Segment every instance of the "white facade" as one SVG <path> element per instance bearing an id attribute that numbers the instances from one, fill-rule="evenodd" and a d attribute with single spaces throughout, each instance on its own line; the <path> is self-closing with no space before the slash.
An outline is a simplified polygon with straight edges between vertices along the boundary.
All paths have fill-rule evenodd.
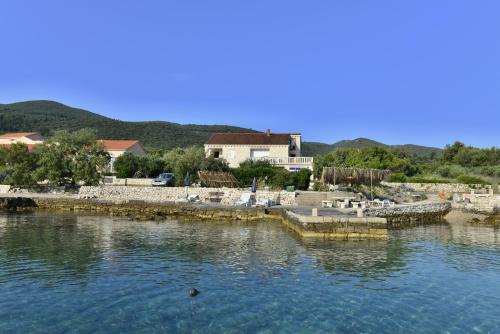
<path id="1" fill-rule="evenodd" d="M 247 134 L 243 133 L 239 134 L 217 134 L 212 137 L 205 146 L 205 150 L 206 156 L 212 156 L 225 159 L 231 168 L 237 168 L 244 161 L 249 159 L 270 161 L 273 165 L 285 168 L 289 170 L 312 169 L 313 157 L 302 157 L 300 152 L 301 144 L 301 134 L 278 134 L 279 138 L 272 138 L 273 135 L 269 131 L 263 134 Z M 269 142 L 263 145 L 262 142 Z"/>
<path id="2" fill-rule="evenodd" d="M 287 145 L 229 145 L 205 144 L 205 151 L 208 156 L 212 155 L 218 158 L 223 158 L 229 163 L 230 167 L 237 168 L 241 162 L 250 159 L 264 159 L 274 157 L 288 158 L 289 154 L 288 147 Z"/>
<path id="3" fill-rule="evenodd" d="M 129 152 L 137 156 L 142 157 L 146 155 L 146 154 L 142 146 L 138 141 L 120 140 L 100 140 L 106 150 L 110 156 L 110 160 L 109 169 L 110 172 L 114 172 L 113 165 L 117 158 L 127 152 Z"/>

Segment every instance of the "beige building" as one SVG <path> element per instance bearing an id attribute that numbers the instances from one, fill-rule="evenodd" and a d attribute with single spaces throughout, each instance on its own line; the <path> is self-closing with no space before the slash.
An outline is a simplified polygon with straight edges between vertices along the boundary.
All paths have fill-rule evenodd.
<path id="1" fill-rule="evenodd" d="M 0 135 L 0 146 L 7 146 L 16 143 L 22 143 L 27 145 L 29 150 L 32 151 L 37 144 L 42 144 L 44 139 L 39 133 L 35 132 L 20 132 L 18 133 L 9 133 Z"/>
<path id="2" fill-rule="evenodd" d="M 224 159 L 228 162 L 230 167 L 239 167 L 240 163 L 248 159 L 259 160 L 268 160 L 273 165 L 291 170 L 312 169 L 313 157 L 301 157 L 301 135 L 296 133 L 289 134 L 273 133 L 268 130 L 264 133 L 216 133 L 212 135 L 205 146 L 205 151 L 206 155 Z"/>
<path id="3" fill-rule="evenodd" d="M 137 156 L 142 157 L 146 155 L 144 149 L 139 141 L 133 140 L 99 140 L 104 146 L 106 150 L 111 156 L 110 167 L 110 172 L 113 172 L 113 165 L 116 159 L 117 158 L 126 152 L 134 153 Z"/>
<path id="4" fill-rule="evenodd" d="M 133 140 L 100 140 L 111 157 L 110 170 L 113 171 L 112 165 L 117 158 L 126 152 L 130 152 L 140 157 L 145 156 L 145 152 L 139 141 Z M 7 146 L 16 143 L 23 143 L 27 145 L 29 150 L 32 151 L 35 145 L 42 144 L 44 139 L 39 133 L 33 132 L 23 132 L 21 133 L 9 133 L 0 135 L 0 146 Z"/>

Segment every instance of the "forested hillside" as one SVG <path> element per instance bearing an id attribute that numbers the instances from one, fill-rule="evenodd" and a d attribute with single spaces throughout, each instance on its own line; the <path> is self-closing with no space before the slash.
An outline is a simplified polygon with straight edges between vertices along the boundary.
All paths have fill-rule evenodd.
<path id="1" fill-rule="evenodd" d="M 7 132 L 25 132 L 29 131 L 40 132 L 43 136 L 48 136 L 59 130 L 75 131 L 84 128 L 92 128 L 97 130 L 98 137 L 104 139 L 129 139 L 140 140 L 146 148 L 160 148 L 169 149 L 177 147 L 186 147 L 194 145 L 201 145 L 206 142 L 210 135 L 215 132 L 253 132 L 253 130 L 238 127 L 222 125 L 183 125 L 175 123 L 160 121 L 136 122 L 127 122 L 108 118 L 85 110 L 74 108 L 53 101 L 30 101 L 10 104 L 0 104 L 0 133 Z"/>
<path id="2" fill-rule="evenodd" d="M 96 130 L 99 138 L 106 139 L 129 139 L 140 140 L 146 148 L 172 149 L 177 147 L 200 146 L 204 144 L 213 132 L 256 132 L 251 129 L 225 125 L 185 125 L 162 121 L 129 122 L 113 119 L 81 109 L 73 108 L 57 102 L 49 101 L 27 101 L 9 104 L 0 104 L 0 133 L 11 132 L 38 132 L 47 137 L 59 130 L 75 131 L 84 128 L 92 128 Z M 441 149 L 415 145 L 397 145 L 391 146 L 365 138 L 359 138 L 352 140 L 345 140 L 332 144 L 312 142 L 303 142 L 302 155 L 307 156 L 313 156 L 327 153 L 338 147 L 346 148 L 351 147 L 358 148 L 378 146 L 389 148 L 400 148 L 411 154 L 424 155 L 429 155 L 434 152 L 439 153 Z M 290 129 L 291 132 L 300 131 L 300 129 Z"/>

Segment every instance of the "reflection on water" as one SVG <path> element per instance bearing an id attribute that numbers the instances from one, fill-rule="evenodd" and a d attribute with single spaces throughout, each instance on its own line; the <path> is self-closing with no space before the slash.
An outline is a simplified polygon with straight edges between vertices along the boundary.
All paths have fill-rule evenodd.
<path id="1" fill-rule="evenodd" d="M 492 227 L 462 224 L 441 224 L 394 231 L 386 241 L 330 241 L 300 238 L 277 223 L 137 222 L 113 217 L 36 214 L 0 214 L 0 332 L 96 332 L 117 333 L 143 331 L 154 332 L 335 332 L 342 333 L 447 332 L 494 332 L 500 330 L 494 310 L 500 308 L 500 249 L 499 230 Z M 187 297 L 187 289 L 194 285 L 203 292 L 194 299 Z"/>

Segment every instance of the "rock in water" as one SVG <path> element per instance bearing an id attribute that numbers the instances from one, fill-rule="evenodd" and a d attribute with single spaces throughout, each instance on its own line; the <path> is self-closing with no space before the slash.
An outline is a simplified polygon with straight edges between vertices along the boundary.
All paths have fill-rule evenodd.
<path id="1" fill-rule="evenodd" d="M 190 288 L 188 292 L 188 294 L 190 297 L 194 297 L 200 293 L 199 290 L 198 290 L 195 288 Z"/>

